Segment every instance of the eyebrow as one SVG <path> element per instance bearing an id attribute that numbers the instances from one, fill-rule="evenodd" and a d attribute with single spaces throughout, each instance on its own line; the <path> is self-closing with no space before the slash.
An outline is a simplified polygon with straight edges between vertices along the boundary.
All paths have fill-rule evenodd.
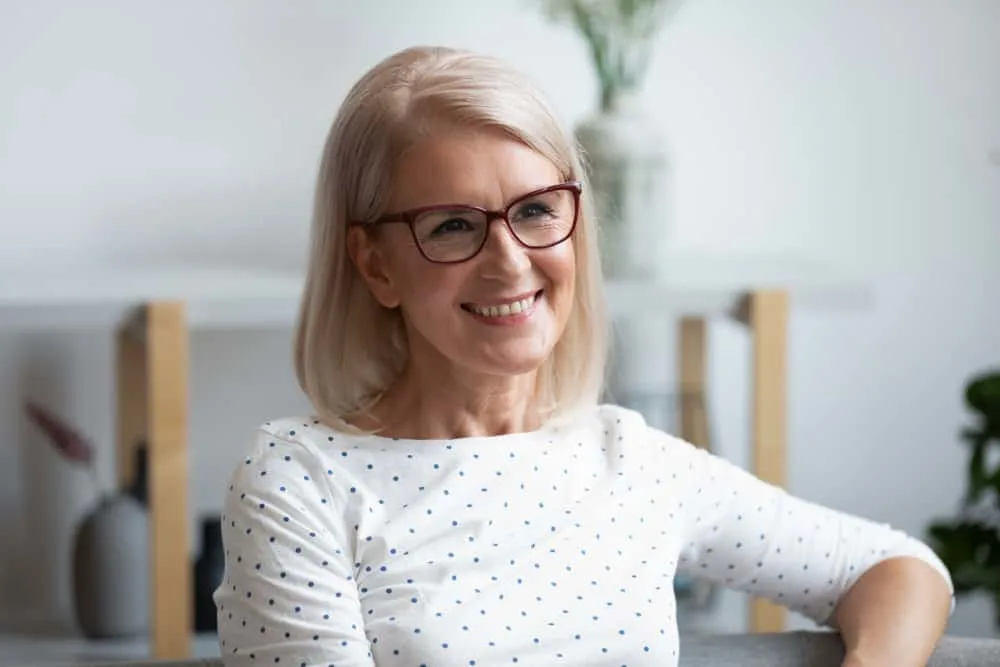
<path id="1" fill-rule="evenodd" d="M 523 197 L 544 189 L 565 183 L 571 179 L 558 179 L 553 181 L 517 189 L 517 193 L 509 198 L 496 208 L 479 203 L 482 199 L 477 197 L 439 198 L 434 199 L 428 198 L 428 203 L 420 203 L 412 205 L 392 207 L 396 211 L 404 211 L 422 208 L 432 207 L 467 206 L 479 207 L 491 210 L 503 209 Z"/>

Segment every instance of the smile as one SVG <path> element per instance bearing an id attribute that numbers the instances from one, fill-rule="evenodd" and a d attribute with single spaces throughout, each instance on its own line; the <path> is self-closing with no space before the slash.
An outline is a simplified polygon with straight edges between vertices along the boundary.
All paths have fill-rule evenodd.
<path id="1" fill-rule="evenodd" d="M 508 317 L 520 314 L 530 310 L 542 293 L 541 289 L 538 292 L 506 302 L 486 305 L 472 304 L 462 304 L 462 308 L 476 315 L 486 318 L 495 318 Z"/>

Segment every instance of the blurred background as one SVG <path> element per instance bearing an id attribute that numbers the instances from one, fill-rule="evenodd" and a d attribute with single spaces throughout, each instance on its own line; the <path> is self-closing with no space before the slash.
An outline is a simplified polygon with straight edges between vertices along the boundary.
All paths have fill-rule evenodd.
<path id="1" fill-rule="evenodd" d="M 863 309 L 798 312 L 792 306 L 788 354 L 788 489 L 801 496 L 924 535 L 930 522 L 956 512 L 966 487 L 968 451 L 958 434 L 970 421 L 962 394 L 970 378 L 1000 364 L 1000 5 L 994 0 L 685 0 L 658 33 L 640 98 L 668 142 L 671 177 L 668 220 L 674 252 L 789 253 L 831 262 L 865 281 L 871 297 Z M 199 263 L 298 271 L 304 264 L 314 174 L 326 132 L 347 89 L 362 72 L 392 51 L 417 43 L 469 47 L 503 57 L 535 77 L 571 126 L 594 114 L 600 94 L 585 44 L 571 26 L 550 20 L 532 0 L 301 0 L 290 2 L 255 0 L 0 0 L 0 279 L 8 296 L 49 271 L 86 271 L 119 263 Z M 21 405 L 27 396 L 58 411 L 97 443 L 96 472 L 107 483 L 114 479 L 114 341 L 110 331 L 5 331 L 0 306 L 0 653 L 31 636 L 75 636 L 70 567 L 72 531 L 96 495 L 90 475 L 60 457 L 26 421 Z M 310 412 L 291 375 L 291 326 L 195 332 L 191 337 L 190 498 L 192 560 L 201 548 L 200 519 L 219 511 L 226 480 L 258 424 L 270 418 Z M 714 450 L 742 465 L 748 464 L 747 340 L 740 326 L 721 320 L 710 324 L 710 398 Z M 961 598 L 950 630 L 977 637 L 998 635 L 995 611 L 986 593 Z M 742 596 L 725 593 L 712 608 L 713 628 L 740 632 L 747 620 Z M 674 357 L 673 346 L 652 347 L 647 354 Z"/>

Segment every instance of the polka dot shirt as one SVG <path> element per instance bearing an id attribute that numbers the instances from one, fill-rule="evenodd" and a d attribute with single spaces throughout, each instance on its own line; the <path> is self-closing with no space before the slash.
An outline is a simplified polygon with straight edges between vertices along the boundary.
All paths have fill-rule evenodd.
<path id="1" fill-rule="evenodd" d="M 216 594 L 221 652 L 226 665 L 430 667 L 524 665 L 676 666 L 679 648 L 673 581 L 679 570 L 776 601 L 823 624 L 841 596 L 869 567 L 890 556 L 912 555 L 932 563 L 950 583 L 947 572 L 926 545 L 894 529 L 804 501 L 760 481 L 726 460 L 649 427 L 636 412 L 602 405 L 574 424 L 521 434 L 424 441 L 342 434 L 306 418 L 267 422 L 231 479 L 223 510 L 226 575 Z"/>

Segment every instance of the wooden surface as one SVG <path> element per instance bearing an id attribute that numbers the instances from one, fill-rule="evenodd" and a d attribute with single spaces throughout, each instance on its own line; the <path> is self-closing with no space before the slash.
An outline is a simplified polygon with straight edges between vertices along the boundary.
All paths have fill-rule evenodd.
<path id="1" fill-rule="evenodd" d="M 681 319 L 678 325 L 678 381 L 680 438 L 701 448 L 710 449 L 711 444 L 707 410 L 707 322 L 702 318 L 686 317 Z"/>
<path id="2" fill-rule="evenodd" d="M 189 463 L 188 458 L 188 388 L 189 354 L 188 332 L 183 303 L 157 302 L 146 306 L 146 353 L 151 522 L 151 552 L 153 607 L 152 657 L 158 659 L 175 659 L 188 657 L 193 626 L 192 581 L 188 526 Z"/>
<path id="3" fill-rule="evenodd" d="M 150 635 L 151 657 L 158 659 L 181 659 L 189 656 L 193 624 L 191 558 L 188 534 L 188 395 L 189 351 L 188 332 L 183 303 L 153 302 L 144 307 L 117 334 L 117 370 L 118 478 L 121 486 L 130 485 L 133 479 L 136 444 L 143 439 L 147 444 L 149 483 L 148 495 L 150 530 Z"/>
<path id="4" fill-rule="evenodd" d="M 784 487 L 786 483 L 786 457 L 787 329 L 789 313 L 789 298 L 786 292 L 778 290 L 751 293 L 748 300 L 748 313 L 752 351 L 752 427 L 751 448 L 752 472 L 764 481 Z M 751 600 L 750 618 L 751 632 L 779 632 L 785 630 L 786 612 L 783 607 L 762 599 Z"/>
<path id="5" fill-rule="evenodd" d="M 116 333 L 117 387 L 117 476 L 121 488 L 133 483 L 136 444 L 146 441 L 148 461 L 148 499 L 150 528 L 150 637 L 151 657 L 158 659 L 181 659 L 189 656 L 193 624 L 191 558 L 188 535 L 188 408 L 189 340 L 184 305 L 176 302 L 155 302 L 142 307 Z"/>

